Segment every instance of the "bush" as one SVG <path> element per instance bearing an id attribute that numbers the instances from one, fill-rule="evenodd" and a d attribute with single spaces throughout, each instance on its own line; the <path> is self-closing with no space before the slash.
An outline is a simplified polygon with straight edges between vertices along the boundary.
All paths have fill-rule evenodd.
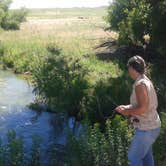
<path id="1" fill-rule="evenodd" d="M 48 54 L 32 73 L 34 82 L 34 91 L 39 97 L 40 101 L 51 106 L 53 110 L 60 110 L 66 112 L 71 116 L 75 116 L 77 120 L 84 119 L 88 119 L 92 124 L 96 122 L 104 124 L 107 116 L 111 116 L 113 112 L 112 110 L 120 103 L 129 104 L 129 93 L 131 86 L 128 76 L 124 74 L 119 77 L 115 78 L 107 78 L 96 82 L 91 80 L 90 71 L 87 66 L 81 63 L 81 59 L 72 57 L 64 55 L 61 49 L 52 43 L 47 49 L 49 52 Z"/>
<path id="2" fill-rule="evenodd" d="M 47 51 L 51 53 L 52 54 L 56 55 L 60 55 L 62 50 L 61 51 L 61 47 L 60 49 L 59 46 L 55 43 L 49 43 L 47 47 Z"/>
<path id="3" fill-rule="evenodd" d="M 149 16 L 150 18 L 151 11 L 151 7 L 149 3 L 145 0 L 138 1 L 134 0 L 125 2 L 120 0 L 116 0 L 110 8 L 109 7 L 108 14 L 108 21 L 110 24 L 111 28 L 112 28 L 117 31 L 119 31 L 119 43 L 122 44 L 128 44 L 126 45 L 136 44 L 136 45 L 140 44 L 144 42 L 143 37 L 146 34 L 150 34 L 151 32 L 151 26 Z M 119 13 L 118 14 L 118 15 L 115 14 Z"/>
<path id="4" fill-rule="evenodd" d="M 150 42 L 153 47 L 157 49 L 160 54 L 165 55 L 166 39 L 166 20 L 165 22 L 166 16 L 166 8 L 165 1 L 163 0 L 157 1 L 139 0 L 141 1 L 133 0 L 114 0 L 113 2 L 108 9 L 108 13 L 107 20 L 110 25 L 110 30 L 114 30 L 119 32 L 119 41 L 120 45 L 143 45 L 145 41 L 144 41 L 143 37 L 145 34 L 149 34 L 151 38 Z"/>
<path id="5" fill-rule="evenodd" d="M 34 84 L 34 91 L 38 96 L 39 102 L 42 102 L 52 107 L 52 110 L 60 110 L 66 112 L 71 116 L 75 116 L 77 120 L 84 119 L 88 119 L 92 125 L 94 122 L 105 124 L 106 118 L 104 117 L 112 116 L 113 110 L 116 106 L 122 103 L 127 104 L 129 103 L 129 94 L 131 87 L 131 83 L 127 74 L 123 73 L 120 77 L 114 78 L 110 78 L 108 77 L 103 80 L 105 72 L 101 77 L 101 79 L 97 79 L 100 81 L 95 81 L 91 79 L 91 70 L 87 66 L 82 63 L 80 58 L 75 58 L 71 56 L 64 55 L 62 51 L 56 44 L 52 43 L 47 48 L 48 53 L 35 68 L 32 72 Z"/>
<path id="6" fill-rule="evenodd" d="M 113 165 L 120 166 L 124 165 L 127 166 L 128 164 L 127 155 L 127 151 L 129 143 L 131 138 L 132 132 L 127 126 L 127 122 L 122 120 L 119 116 L 116 116 L 112 121 L 108 120 L 106 124 L 106 128 L 104 133 L 102 132 L 101 132 L 99 124 L 95 124 L 94 127 L 90 127 L 87 132 L 86 135 L 81 136 L 78 138 L 69 136 L 68 144 L 67 163 L 71 166 L 78 166 L 76 165 L 85 166 L 108 166 Z"/>
<path id="7" fill-rule="evenodd" d="M 14 18 L 14 14 L 13 16 L 11 12 L 8 12 L 3 19 L 1 23 L 1 27 L 4 29 L 8 30 L 11 29 L 15 30 L 19 29 L 19 28 L 20 24 L 19 26 L 20 22 L 18 21 L 17 21 L 15 17 Z"/>
<path id="8" fill-rule="evenodd" d="M 156 164 L 156 166 L 162 166 L 166 165 L 166 146 L 165 142 L 166 134 L 166 113 L 162 112 L 161 115 L 162 124 L 161 131 L 159 137 L 155 143 L 154 146 L 154 153 Z"/>
<path id="9" fill-rule="evenodd" d="M 90 127 L 87 129 L 87 133 L 84 135 L 80 135 L 78 138 L 74 136 L 69 135 L 67 146 L 68 148 L 67 159 L 67 163 L 71 166 L 78 166 L 76 165 L 85 166 L 111 166 L 109 165 L 123 166 L 123 165 L 127 166 L 129 165 L 127 157 L 127 153 L 130 142 L 133 134 L 132 130 L 128 128 L 128 125 L 126 121 L 122 119 L 121 118 L 120 116 L 116 116 L 115 118 L 111 120 L 107 120 L 106 125 L 105 131 L 103 133 L 100 129 L 100 125 L 95 123 L 94 127 Z M 160 133 L 159 137 L 155 143 L 153 148 L 155 161 L 155 165 L 158 166 L 162 166 L 166 165 L 166 148 L 165 144 L 166 132 L 166 113 L 162 113 L 161 115 L 162 123 L 161 133 Z"/>
<path id="10" fill-rule="evenodd" d="M 20 25 L 21 22 L 25 21 L 25 18 L 27 14 L 27 10 L 24 8 L 23 8 L 19 10 L 12 10 L 14 11 L 9 10 L 9 5 L 10 5 L 12 1 L 8 0 L 4 0 L 0 1 L 0 25 L 3 29 L 8 30 L 10 29 L 15 30 L 19 29 Z"/>
<path id="11" fill-rule="evenodd" d="M 166 32 L 166 5 L 165 0 L 161 0 L 157 1 L 150 1 L 152 8 L 152 10 L 151 17 L 150 17 L 152 21 L 152 35 L 151 33 L 152 38 L 152 42 L 156 47 L 159 53 L 164 56 L 166 55 L 166 34 L 165 36 Z"/>
<path id="12" fill-rule="evenodd" d="M 49 55 L 45 60 L 42 65 L 38 66 L 34 72 L 33 75 L 35 83 L 34 86 L 35 86 L 34 91 L 37 95 L 41 96 L 46 103 L 57 109 L 59 108 L 68 112 L 69 115 L 73 115 L 78 118 L 81 107 L 82 101 L 84 97 L 85 95 L 86 97 L 87 90 L 89 86 L 88 82 L 85 77 L 88 73 L 89 72 L 85 69 L 83 67 L 78 59 L 68 57 Z"/>
<path id="13" fill-rule="evenodd" d="M 28 14 L 28 10 L 26 8 L 22 8 L 19 10 L 11 10 L 9 13 L 9 15 L 10 13 L 14 20 L 15 20 L 20 23 L 23 22 L 27 21 L 26 20 L 26 15 Z"/>
<path id="14" fill-rule="evenodd" d="M 113 116 L 115 108 L 122 103 L 124 104 L 128 104 L 129 103 L 129 99 L 131 88 L 131 84 L 130 79 L 129 79 L 127 74 L 124 74 L 119 77 L 115 78 L 111 78 L 107 80 L 104 80 L 104 79 L 97 82 L 95 84 L 88 95 L 84 100 L 84 105 L 83 109 L 86 115 L 91 123 L 92 124 L 96 122 L 104 124 L 108 116 Z"/>

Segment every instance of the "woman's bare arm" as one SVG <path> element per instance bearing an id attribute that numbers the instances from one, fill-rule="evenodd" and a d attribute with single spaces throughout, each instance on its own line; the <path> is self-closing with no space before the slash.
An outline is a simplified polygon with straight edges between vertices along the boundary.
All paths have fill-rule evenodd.
<path id="1" fill-rule="evenodd" d="M 131 116 L 135 115 L 139 115 L 143 114 L 149 110 L 149 98 L 147 90 L 145 85 L 143 84 L 139 84 L 141 85 L 136 86 L 135 90 L 138 106 L 135 108 L 130 108 L 126 109 L 125 107 L 120 107 L 120 106 L 116 108 L 116 111 L 124 115 L 131 115 Z"/>

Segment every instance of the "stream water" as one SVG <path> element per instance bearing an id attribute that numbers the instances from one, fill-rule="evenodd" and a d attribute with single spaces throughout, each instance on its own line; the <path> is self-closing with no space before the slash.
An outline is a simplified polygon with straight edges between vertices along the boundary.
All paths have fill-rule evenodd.
<path id="1" fill-rule="evenodd" d="M 32 86 L 28 85 L 27 81 L 18 77 L 9 71 L 0 71 L 0 134 L 0 138 L 4 144 L 7 140 L 7 134 L 9 130 L 13 130 L 16 132 L 17 136 L 21 136 L 23 140 L 25 149 L 27 152 L 30 150 L 32 143 L 32 137 L 37 134 L 41 140 L 41 151 L 42 165 L 49 165 L 48 162 L 47 148 L 53 143 L 60 146 L 65 146 L 66 142 L 67 134 L 67 130 L 71 129 L 71 130 L 77 134 L 81 130 L 81 126 L 79 124 L 75 124 L 74 118 L 67 118 L 63 115 L 58 115 L 54 113 L 50 113 L 42 111 L 40 112 L 31 110 L 26 106 L 30 103 L 34 101 L 35 97 L 32 91 Z"/>

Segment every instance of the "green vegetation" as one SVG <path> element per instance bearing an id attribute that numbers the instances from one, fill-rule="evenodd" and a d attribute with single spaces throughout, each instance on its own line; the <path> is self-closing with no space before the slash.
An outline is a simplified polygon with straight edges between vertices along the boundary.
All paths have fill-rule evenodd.
<path id="1" fill-rule="evenodd" d="M 117 104 L 128 103 L 132 84 L 128 76 L 127 71 L 123 62 L 116 58 L 109 61 L 101 61 L 96 57 L 94 48 L 106 40 L 117 39 L 109 32 L 105 32 L 102 28 L 108 26 L 102 18 L 106 12 L 106 8 L 86 9 L 85 8 L 79 9 L 75 8 L 73 9 L 60 9 L 30 10 L 28 17 L 27 22 L 21 25 L 20 31 L 2 31 L 0 38 L 0 58 L 3 62 L 5 68 L 11 68 L 17 73 L 26 73 L 31 74 L 32 82 L 34 86 L 34 91 L 38 98 L 37 102 L 41 102 L 49 105 L 52 111 L 64 112 L 71 116 L 75 116 L 77 120 L 81 121 L 86 125 L 88 131 L 79 137 L 69 136 L 67 147 L 67 152 L 64 161 L 72 166 L 80 164 L 87 166 L 128 165 L 127 158 L 127 150 L 130 139 L 132 135 L 132 130 L 128 128 L 126 120 L 118 116 L 107 121 L 107 117 L 113 117 L 113 110 Z M 165 9 L 157 10 L 162 6 L 162 0 L 156 7 L 151 2 L 143 0 L 139 1 L 126 1 L 116 0 L 108 10 L 108 20 L 112 29 L 118 31 L 119 35 L 119 45 L 136 46 L 142 46 L 144 42 L 143 35 L 149 34 L 151 38 L 150 43 L 154 44 L 158 51 L 163 55 L 164 41 L 164 35 L 158 46 L 159 41 L 156 36 L 157 31 L 162 32 L 158 28 L 158 23 L 152 24 L 153 19 L 151 14 L 158 10 L 159 14 L 156 18 L 162 18 L 165 13 Z M 165 73 L 161 65 L 162 62 L 164 67 L 165 61 L 153 61 L 147 58 L 149 63 L 149 74 L 158 89 L 160 113 L 164 111 L 165 103 Z M 161 113 L 163 125 L 161 134 L 155 145 L 155 156 L 157 166 L 165 165 L 165 153 L 166 149 L 164 143 L 166 135 L 165 127 L 165 113 Z M 32 155 L 31 164 L 40 165 L 39 144 L 35 144 L 32 149 Z M 7 155 L 12 157 L 11 161 L 16 161 L 16 158 L 20 158 L 21 163 L 24 159 L 22 156 L 22 143 L 14 147 L 20 149 L 19 156 Z M 5 160 L 5 153 L 2 153 L 1 158 Z M 165 56 L 156 55 L 158 59 Z M 120 51 L 121 57 L 125 56 Z M 52 158 L 56 159 L 57 155 Z"/>
<path id="2" fill-rule="evenodd" d="M 116 116 L 113 120 L 107 120 L 105 129 L 101 132 L 100 124 L 96 123 L 92 128 L 92 126 L 88 126 L 85 132 L 76 137 L 71 133 L 69 132 L 66 146 L 64 151 L 61 147 L 57 147 L 54 144 L 48 147 L 50 160 L 51 165 L 63 165 L 64 163 L 70 166 L 78 166 L 76 165 L 85 166 L 108 166 L 112 165 L 123 166 L 123 165 L 128 166 L 127 154 L 126 152 L 128 149 L 132 135 L 132 131 L 129 127 L 126 120 L 122 119 L 120 116 Z M 39 137 L 34 136 L 30 154 L 27 155 L 23 147 L 24 143 L 21 138 L 22 137 L 17 137 L 14 131 L 9 131 L 8 136 L 8 144 L 0 144 L 0 165 L 5 166 L 11 165 L 12 166 L 41 166 L 41 155 L 40 144 L 42 143 Z M 154 145 L 154 149 L 155 163 L 156 166 L 164 166 L 166 163 L 165 149 L 166 150 L 165 144 L 166 130 L 166 113 L 162 113 L 161 117 L 162 123 L 161 133 L 158 139 Z"/>
<path id="3" fill-rule="evenodd" d="M 161 132 L 159 137 L 157 141 L 154 146 L 154 152 L 156 164 L 158 166 L 162 166 L 162 165 L 164 166 L 166 163 L 166 152 L 165 154 L 166 150 L 165 138 L 166 136 L 166 113 L 162 113 L 161 116 L 162 123 Z"/>
<path id="4" fill-rule="evenodd" d="M 48 105 L 54 106 L 54 111 L 56 108 L 60 108 L 60 110 L 67 110 L 69 115 L 77 116 L 80 110 L 82 101 L 86 94 L 88 90 L 88 82 L 85 78 L 85 77 L 87 73 L 86 69 L 83 69 L 78 59 L 75 60 L 70 57 L 66 57 L 58 55 L 55 54 L 54 56 L 46 57 L 48 59 L 45 59 L 44 64 L 39 66 L 34 72 L 33 74 L 35 83 L 35 92 L 39 95 L 43 97 L 46 102 L 47 100 Z"/>
<path id="5" fill-rule="evenodd" d="M 127 122 L 123 120 L 120 116 L 116 116 L 113 120 L 107 120 L 106 124 L 105 133 L 101 132 L 99 124 L 95 124 L 93 128 L 90 127 L 87 132 L 86 136 L 84 135 L 80 136 L 79 139 L 73 136 L 70 136 L 68 140 L 68 152 L 69 156 L 67 157 L 69 165 L 70 166 L 78 166 L 76 165 L 84 166 L 88 165 L 89 166 L 108 166 L 113 165 L 120 166 L 124 165 L 126 166 L 128 165 L 127 154 L 126 152 L 128 148 L 129 143 L 131 139 L 132 134 L 128 127 Z"/>
<path id="6" fill-rule="evenodd" d="M 0 48 L 1 52 L 1 57 L 5 64 L 9 67 L 13 67 L 16 72 L 20 72 L 22 73 L 27 71 L 31 71 L 35 65 L 34 63 L 39 61 L 38 60 L 42 57 L 48 54 L 47 48 L 52 47 L 57 47 L 63 50 L 63 54 L 68 54 L 66 55 L 81 57 L 84 55 L 92 55 L 94 51 L 93 52 L 93 48 L 99 43 L 102 38 L 108 38 L 104 32 L 101 27 L 105 26 L 105 22 L 102 19 L 100 15 L 96 14 L 98 16 L 94 19 L 94 17 L 87 19 L 81 19 L 77 18 L 72 20 L 72 17 L 64 19 L 44 19 L 40 20 L 39 18 L 29 19 L 22 25 L 20 31 L 5 31 L 1 32 L 0 40 L 1 40 Z M 97 58 L 90 56 L 91 61 L 87 60 L 86 63 L 94 65 L 94 64 L 98 63 L 98 68 L 102 62 L 95 61 L 94 63 L 93 61 Z M 105 11 L 100 9 L 96 9 L 98 14 L 98 10 L 102 10 L 102 15 L 104 15 Z M 85 15 L 83 10 L 81 15 Z M 109 65 L 104 64 L 103 65 L 108 67 Z M 78 11 L 73 11 L 74 14 Z"/>
<path id="7" fill-rule="evenodd" d="M 40 166 L 40 153 L 39 155 L 40 144 L 39 140 L 37 136 L 34 136 L 32 145 L 31 154 L 27 155 L 27 154 L 24 149 L 24 144 L 21 137 L 17 137 L 15 131 L 11 130 L 12 131 L 8 131 L 7 138 L 8 136 L 8 142 L 5 144 L 1 142 L 0 149 L 0 165 L 3 166 Z"/>
<path id="8" fill-rule="evenodd" d="M 9 10 L 9 7 L 12 1 L 10 0 L 1 0 L 0 3 L 0 28 L 2 28 L 6 30 L 7 30 L 11 29 L 16 30 L 20 28 L 20 23 L 26 20 L 25 19 L 25 18 L 27 14 L 27 10 L 23 8 L 19 10 Z"/>
<path id="9" fill-rule="evenodd" d="M 74 116 L 78 120 L 88 119 L 93 123 L 97 122 L 104 123 L 106 119 L 105 120 L 105 116 L 112 115 L 112 110 L 115 106 L 114 101 L 119 101 L 120 98 L 125 104 L 129 100 L 121 94 L 119 88 L 123 93 L 129 94 L 129 88 L 124 87 L 130 87 L 130 81 L 122 81 L 128 77 L 124 73 L 122 77 L 122 72 L 118 72 L 120 77 L 118 79 L 116 71 L 118 67 L 112 63 L 104 64 L 99 61 L 92 56 L 92 57 L 90 58 L 81 57 L 66 55 L 58 48 L 48 48 L 49 52 L 48 55 L 43 58 L 32 73 L 33 78 L 34 82 L 34 92 L 40 96 L 40 101 L 44 102 L 50 106 L 54 110 L 58 110 L 66 112 L 70 115 Z M 113 101 L 109 99 L 112 94 L 113 96 Z M 90 60 L 93 57 L 94 60 Z M 118 87 L 120 83 L 121 87 Z M 102 67 L 99 65 L 103 65 Z"/>
<path id="10" fill-rule="evenodd" d="M 165 75 L 166 55 L 165 57 L 166 39 L 166 21 L 165 23 L 166 15 L 166 9 L 164 0 L 157 1 L 147 0 L 140 0 L 142 1 L 132 0 L 128 1 L 128 0 L 123 1 L 119 0 L 114 0 L 112 5 L 110 5 L 108 10 L 107 21 L 110 25 L 110 30 L 114 30 L 118 32 L 119 36 L 118 41 L 120 46 L 124 45 L 128 46 L 130 51 L 126 52 L 128 55 L 126 59 L 135 54 L 141 54 L 150 64 L 150 75 L 152 80 L 153 80 L 157 90 L 158 90 L 159 102 L 159 107 L 161 111 L 165 108 L 166 103 L 165 96 L 165 90 L 166 84 Z M 135 50 L 132 49 L 134 46 Z"/>
<path id="11" fill-rule="evenodd" d="M 112 165 L 123 166 L 123 165 L 127 166 L 129 165 L 127 157 L 127 153 L 128 147 L 132 136 L 132 132 L 133 132 L 128 126 L 127 122 L 117 115 L 115 118 L 111 120 L 107 120 L 106 125 L 105 131 L 103 132 L 102 133 L 99 127 L 99 124 L 95 124 L 93 128 L 88 129 L 86 136 L 82 134 L 79 138 L 70 136 L 68 140 L 68 151 L 67 163 L 71 166 L 76 166 L 80 163 L 80 166 L 108 166 Z M 160 135 L 158 139 L 154 145 L 154 149 L 155 165 L 158 166 L 164 166 L 166 163 L 165 156 L 166 146 L 165 148 L 166 126 L 165 124 L 166 120 L 166 112 L 161 115 L 162 122 L 162 126 Z"/>
<path id="12" fill-rule="evenodd" d="M 150 38 L 150 43 L 153 44 L 153 47 L 157 48 L 160 53 L 164 55 L 165 53 L 165 44 L 166 38 L 165 33 L 166 25 L 165 21 L 166 17 L 166 7 L 165 0 L 156 1 L 150 0 L 123 0 L 125 1 L 118 0 L 114 0 L 112 6 L 111 4 L 108 11 L 108 15 L 107 19 L 110 24 L 110 28 L 119 32 L 119 42 L 122 44 L 133 44 L 138 45 L 144 43 L 143 35 L 149 34 L 151 39 Z"/>

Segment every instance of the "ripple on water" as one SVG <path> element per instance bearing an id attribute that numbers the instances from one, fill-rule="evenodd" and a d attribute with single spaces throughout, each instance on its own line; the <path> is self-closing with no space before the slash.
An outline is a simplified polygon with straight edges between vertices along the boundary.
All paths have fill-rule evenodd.
<path id="1" fill-rule="evenodd" d="M 30 110 L 26 105 L 33 101 L 35 97 L 32 91 L 32 87 L 29 86 L 26 81 L 16 77 L 13 73 L 4 71 L 0 71 L 0 131 L 1 135 L 0 136 L 2 141 L 7 141 L 7 135 L 8 130 L 15 130 L 17 135 L 22 137 L 24 142 L 25 150 L 29 151 L 31 147 L 32 143 L 32 137 L 37 134 L 41 139 L 41 148 L 43 159 L 44 160 L 47 155 L 47 149 L 52 143 L 60 145 L 65 145 L 67 136 L 67 130 L 69 129 L 72 131 L 77 132 L 77 127 L 79 130 L 80 126 L 75 124 L 75 119 L 68 119 L 64 116 L 57 116 L 56 114 L 45 112 L 38 112 Z"/>

